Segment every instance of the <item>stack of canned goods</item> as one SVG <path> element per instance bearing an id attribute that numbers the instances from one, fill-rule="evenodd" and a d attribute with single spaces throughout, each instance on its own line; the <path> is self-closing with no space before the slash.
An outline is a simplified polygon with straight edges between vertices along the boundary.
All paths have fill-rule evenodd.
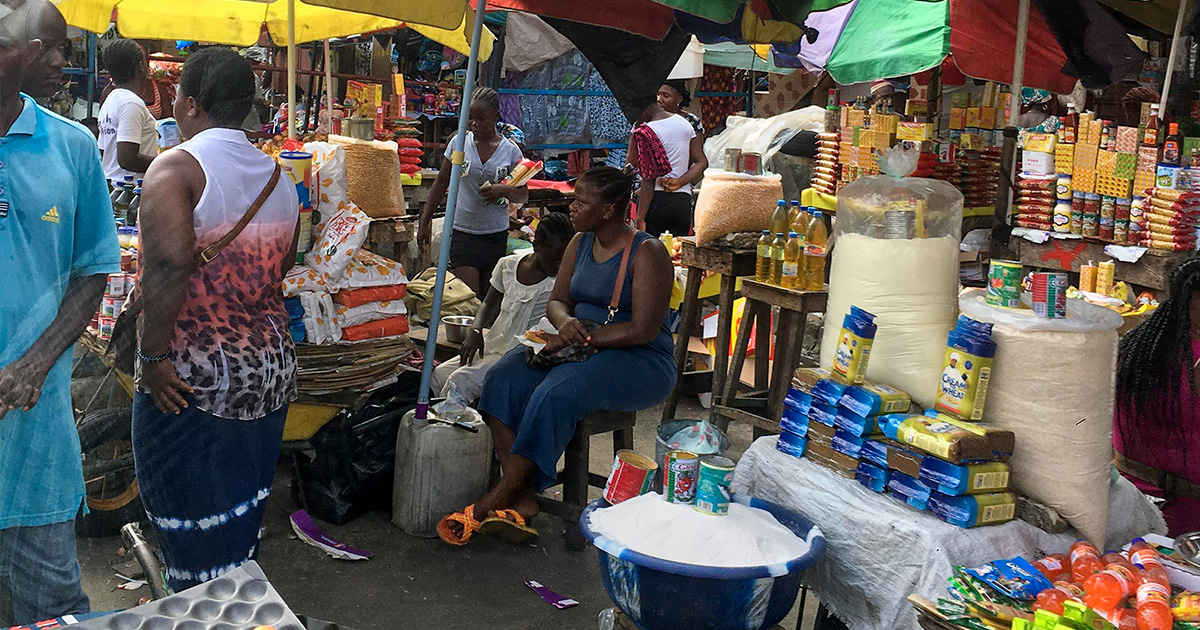
<path id="1" fill-rule="evenodd" d="M 730 490 L 734 469 L 734 462 L 728 458 L 717 455 L 700 456 L 690 452 L 681 450 L 673 450 L 666 453 L 662 467 L 663 473 L 663 496 L 666 501 L 678 504 L 693 504 L 698 511 L 714 515 L 723 515 L 727 513 L 730 499 Z"/>
<path id="2" fill-rule="evenodd" d="M 1031 277 L 1031 288 L 1032 308 L 1036 315 L 1047 318 L 1057 319 L 1066 318 L 1066 296 L 1069 283 L 1067 274 L 1058 272 L 1034 272 Z"/>

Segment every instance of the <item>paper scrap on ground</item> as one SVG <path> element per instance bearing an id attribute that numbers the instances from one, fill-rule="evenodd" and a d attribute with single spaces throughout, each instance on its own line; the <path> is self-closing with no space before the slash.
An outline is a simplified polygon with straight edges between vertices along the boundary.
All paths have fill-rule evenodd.
<path id="1" fill-rule="evenodd" d="M 1148 248 L 1137 246 L 1126 246 L 1110 244 L 1104 247 L 1104 252 L 1108 255 L 1122 262 L 1129 263 L 1137 263 L 1146 252 Z"/>
<path id="2" fill-rule="evenodd" d="M 696 511 L 692 505 L 667 503 L 658 493 L 649 493 L 591 513 L 588 524 L 592 530 L 638 553 L 674 562 L 713 567 L 751 567 L 785 563 L 808 553 L 810 545 L 780 523 L 769 512 L 731 502 L 727 516 L 713 516 Z"/>
<path id="3" fill-rule="evenodd" d="M 579 604 L 579 602 L 573 599 L 565 597 L 553 591 L 536 581 L 529 580 L 524 582 L 528 586 L 544 600 L 559 609 L 565 609 Z"/>
<path id="4" fill-rule="evenodd" d="M 365 560 L 371 557 L 370 553 L 350 547 L 327 536 L 315 524 L 305 510 L 298 510 L 290 516 L 292 528 L 299 538 L 308 544 L 322 550 L 335 559 L 352 560 Z"/>

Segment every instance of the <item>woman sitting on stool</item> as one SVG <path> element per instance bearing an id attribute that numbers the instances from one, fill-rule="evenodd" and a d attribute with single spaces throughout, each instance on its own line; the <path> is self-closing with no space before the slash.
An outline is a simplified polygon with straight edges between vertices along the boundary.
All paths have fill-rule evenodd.
<path id="1" fill-rule="evenodd" d="M 578 233 L 567 248 L 546 313 L 560 333 L 550 336 L 544 353 L 577 344 L 599 350 L 588 360 L 560 364 L 547 370 L 527 366 L 522 346 L 507 353 L 488 374 L 478 408 L 488 423 L 503 473 L 497 485 L 472 506 L 444 518 L 438 528 L 440 538 L 453 545 L 465 544 L 476 531 L 516 541 L 527 541 L 537 533 L 525 524 L 538 513 L 537 493 L 556 483 L 557 464 L 581 419 L 596 411 L 635 411 L 649 408 L 665 399 L 675 385 L 674 344 L 666 323 L 673 276 L 671 259 L 661 241 L 626 224 L 633 179 L 613 167 L 594 167 L 579 178 L 569 216 Z M 618 278 L 622 286 L 617 307 L 610 320 L 610 307 Z M 590 331 L 583 320 L 606 324 Z"/>

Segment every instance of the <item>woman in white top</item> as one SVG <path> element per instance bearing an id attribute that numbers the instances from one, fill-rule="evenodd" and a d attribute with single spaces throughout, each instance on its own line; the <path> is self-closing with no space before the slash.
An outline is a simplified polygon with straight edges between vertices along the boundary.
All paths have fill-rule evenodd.
<path id="1" fill-rule="evenodd" d="M 432 388 L 434 394 L 446 396 L 454 384 L 468 402 L 476 401 L 482 392 L 484 379 L 491 366 L 519 343 L 518 339 L 544 316 L 563 255 L 575 232 L 567 214 L 551 212 L 541 219 L 536 230 L 532 254 L 525 250 L 500 259 L 491 277 L 491 288 L 477 311 L 474 324 L 461 347 L 459 356 L 443 363 L 434 370 Z"/>
<path id="2" fill-rule="evenodd" d="M 686 119 L 663 108 L 658 102 L 653 102 L 644 112 L 641 121 L 654 131 L 662 145 L 671 167 L 670 172 L 656 180 L 641 180 L 638 191 L 637 216 L 638 228 L 656 237 L 666 232 L 679 236 L 689 236 L 692 226 L 692 206 L 691 183 L 697 179 L 709 165 L 703 150 L 702 141 L 697 141 L 696 131 Z M 637 164 L 637 154 L 632 144 L 628 159 L 631 164 Z"/>
<path id="3" fill-rule="evenodd" d="M 157 133 L 155 120 L 140 95 L 144 89 L 149 76 L 148 60 L 143 49 L 135 41 L 122 39 L 114 42 L 104 49 L 103 58 L 112 79 L 114 88 L 102 104 L 98 117 L 99 132 L 98 145 L 101 152 L 103 168 L 108 181 L 120 183 L 126 179 L 141 179 L 158 153 Z"/>

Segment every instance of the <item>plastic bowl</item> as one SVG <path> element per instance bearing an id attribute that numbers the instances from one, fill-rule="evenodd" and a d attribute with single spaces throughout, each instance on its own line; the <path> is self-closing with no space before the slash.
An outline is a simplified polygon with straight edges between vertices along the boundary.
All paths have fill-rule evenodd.
<path id="1" fill-rule="evenodd" d="M 680 628 L 704 628 L 714 630 L 754 630 L 775 626 L 790 612 L 799 591 L 802 572 L 825 553 L 825 541 L 819 529 L 802 515 L 772 503 L 737 493 L 732 500 L 744 505 L 768 511 L 782 524 L 809 543 L 809 551 L 804 555 L 779 565 L 733 568 L 712 567 L 672 562 L 640 554 L 592 531 L 589 526 L 589 516 L 594 511 L 608 506 L 604 499 L 597 499 L 586 507 L 580 518 L 581 531 L 597 548 L 603 584 L 613 603 L 643 630 L 676 630 Z"/>

